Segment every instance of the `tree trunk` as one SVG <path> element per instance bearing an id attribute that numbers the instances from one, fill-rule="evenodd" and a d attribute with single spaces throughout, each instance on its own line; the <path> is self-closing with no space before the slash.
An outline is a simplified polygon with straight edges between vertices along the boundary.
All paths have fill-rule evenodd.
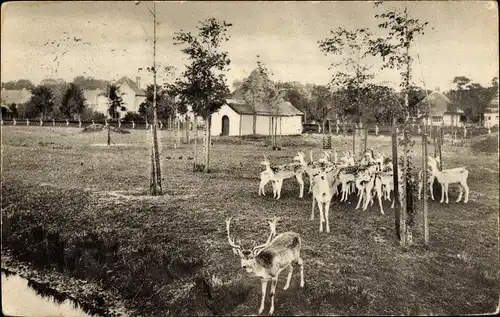
<path id="1" fill-rule="evenodd" d="M 193 172 L 196 172 L 197 158 L 197 139 L 198 135 L 197 128 L 197 124 L 196 115 L 193 122 L 194 136 L 194 146 L 193 165 Z"/>
<path id="2" fill-rule="evenodd" d="M 191 121 L 189 116 L 187 116 L 186 123 L 186 143 L 189 144 L 190 144 L 190 129 Z"/>
<path id="3" fill-rule="evenodd" d="M 107 129 L 107 144 L 109 147 L 111 142 L 110 131 L 110 125 L 108 122 Z"/>
<path id="4" fill-rule="evenodd" d="M 256 133 L 256 124 L 257 116 L 254 110 L 253 119 L 253 134 L 255 137 Z"/>
<path id="5" fill-rule="evenodd" d="M 399 195 L 398 162 L 397 144 L 396 123 L 396 119 L 394 116 L 392 124 L 392 153 L 393 173 L 394 195 L 393 199 L 395 203 L 395 230 L 398 241 L 401 239 L 400 228 L 400 204 Z"/>
<path id="6" fill-rule="evenodd" d="M 206 148 L 205 167 L 205 173 L 208 173 L 210 170 L 209 166 L 210 160 L 210 151 L 211 135 L 210 131 L 211 127 L 211 115 L 209 115 L 207 119 L 206 130 L 207 130 L 206 143 Z"/>
<path id="7" fill-rule="evenodd" d="M 278 132 L 278 117 L 275 117 L 275 123 L 274 136 L 274 140 L 275 146 L 278 146 L 277 138 Z"/>

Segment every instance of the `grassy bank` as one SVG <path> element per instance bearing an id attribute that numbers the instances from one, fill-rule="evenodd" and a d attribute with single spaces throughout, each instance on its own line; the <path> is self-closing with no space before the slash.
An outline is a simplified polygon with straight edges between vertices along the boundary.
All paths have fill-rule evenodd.
<path id="1" fill-rule="evenodd" d="M 385 203 L 386 215 L 381 217 L 375 205 L 364 212 L 354 210 L 353 196 L 350 204 L 333 201 L 330 223 L 332 232 L 319 234 L 317 221 L 309 221 L 311 198 L 298 199 L 298 187 L 295 181 L 284 182 L 281 201 L 257 196 L 259 163 L 265 152 L 275 163 L 285 163 L 300 149 L 315 149 L 321 140 L 314 136 L 286 138 L 282 151 L 270 151 L 260 138 L 248 140 L 215 138 L 212 159 L 213 174 L 191 173 L 190 148 L 184 145 L 172 150 L 173 139 L 161 130 L 160 141 L 162 146 L 164 187 L 167 194 L 161 197 L 145 197 L 149 174 L 148 137 L 146 131 L 134 131 L 129 135 L 113 135 L 115 143 L 128 145 L 108 148 L 92 146 L 106 141 L 105 133 L 85 134 L 75 133 L 77 129 L 24 127 L 9 127 L 2 130 L 2 193 L 3 247 L 8 247 L 18 259 L 31 262 L 36 267 L 55 270 L 90 281 L 99 281 L 106 288 L 115 290 L 142 316 L 173 315 L 244 315 L 257 313 L 260 294 L 260 283 L 243 272 L 227 244 L 223 220 L 228 216 L 236 216 L 234 234 L 244 242 L 264 240 L 268 231 L 264 221 L 275 215 L 284 218 L 277 226 L 278 231 L 294 230 L 302 235 L 306 288 L 298 288 L 298 277 L 294 274 L 290 289 L 283 291 L 284 277 L 278 282 L 275 315 L 301 315 L 460 314 L 493 312 L 497 306 L 499 293 L 498 248 L 498 165 L 496 157 L 473 152 L 467 147 L 445 147 L 443 155 L 444 167 L 467 166 L 471 171 L 469 182 L 472 191 L 468 205 L 453 203 L 456 191 L 451 190 L 449 206 L 430 201 L 430 246 L 426 248 L 421 244 L 420 214 L 414 235 L 415 247 L 402 251 L 394 237 L 394 211 Z M 389 153 L 389 138 L 377 137 L 368 144 Z M 340 151 L 352 148 L 349 140 L 334 138 L 334 146 Z"/>

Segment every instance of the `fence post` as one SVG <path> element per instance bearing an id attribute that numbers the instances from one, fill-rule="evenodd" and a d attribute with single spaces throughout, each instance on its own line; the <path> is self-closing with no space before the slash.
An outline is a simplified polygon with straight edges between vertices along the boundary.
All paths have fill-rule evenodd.
<path id="1" fill-rule="evenodd" d="M 424 239 L 424 243 L 427 247 L 429 240 L 428 214 L 428 185 L 427 178 L 428 180 L 427 171 L 427 135 L 424 130 L 424 134 L 422 134 L 422 179 L 423 189 L 422 187 L 423 193 L 423 223 Z"/>

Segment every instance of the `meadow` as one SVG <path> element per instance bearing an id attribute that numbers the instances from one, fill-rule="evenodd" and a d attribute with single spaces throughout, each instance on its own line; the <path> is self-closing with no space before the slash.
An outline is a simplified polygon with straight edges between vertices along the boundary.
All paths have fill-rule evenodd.
<path id="1" fill-rule="evenodd" d="M 422 201 L 417 201 L 417 221 L 414 231 L 414 245 L 403 249 L 396 239 L 394 228 L 394 211 L 388 202 L 384 203 L 385 215 L 381 215 L 376 204 L 363 211 L 354 209 L 356 202 L 353 194 L 348 202 L 340 203 L 337 196 L 332 202 L 330 214 L 331 233 L 319 233 L 319 219 L 309 220 L 312 200 L 306 179 L 304 198 L 298 198 L 299 188 L 294 179 L 284 182 L 281 200 L 273 200 L 271 185 L 267 187 L 267 197 L 258 196 L 259 173 L 263 168 L 259 163 L 265 153 L 273 164 L 290 162 L 298 150 L 314 150 L 316 159 L 320 153 L 321 137 L 316 134 L 281 138 L 282 151 L 271 151 L 268 138 L 215 137 L 211 154 L 211 173 L 193 173 L 192 145 L 181 144 L 174 150 L 172 132 L 159 130 L 164 196 L 148 197 L 150 162 L 150 134 L 144 130 L 131 130 L 130 134 L 112 134 L 113 147 L 102 146 L 106 141 L 106 132 L 81 133 L 79 128 L 3 126 L 2 131 L 2 244 L 17 258 L 43 270 L 55 270 L 76 278 L 93 282 L 120 294 L 134 315 L 147 316 L 192 315 L 257 315 L 261 295 L 260 282 L 255 278 L 247 276 L 227 242 L 224 218 L 234 216 L 233 233 L 245 245 L 255 240 L 262 244 L 269 234 L 266 221 L 276 215 L 283 219 L 277 224 L 277 232 L 296 231 L 303 239 L 302 255 L 305 265 L 305 287 L 300 289 L 297 269 L 294 273 L 290 288 L 284 292 L 285 274 L 278 281 L 275 315 L 452 315 L 492 313 L 498 311 L 499 291 L 499 175 L 498 152 L 484 150 L 498 147 L 498 133 L 488 139 L 469 139 L 464 146 L 443 145 L 443 168 L 467 167 L 470 173 L 468 182 L 471 190 L 468 204 L 456 203 L 457 187 L 450 188 L 450 204 L 429 201 L 430 243 L 424 247 L 421 223 Z M 368 144 L 390 156 L 390 137 L 369 135 Z M 339 152 L 352 149 L 352 138 L 336 136 L 331 143 Z M 417 136 L 411 155 L 414 163 L 420 164 L 421 141 Z"/>

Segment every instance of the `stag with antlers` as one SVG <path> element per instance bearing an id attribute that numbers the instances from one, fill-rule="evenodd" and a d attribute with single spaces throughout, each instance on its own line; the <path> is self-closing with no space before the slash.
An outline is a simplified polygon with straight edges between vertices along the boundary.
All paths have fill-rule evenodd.
<path id="1" fill-rule="evenodd" d="M 274 299 L 279 275 L 283 270 L 288 268 L 288 275 L 286 283 L 283 289 L 285 290 L 289 288 L 293 270 L 293 264 L 299 265 L 301 278 L 300 287 L 304 287 L 303 267 L 304 263 L 300 256 L 301 240 L 299 234 L 290 231 L 276 235 L 276 223 L 278 219 L 274 217 L 273 221 L 269 222 L 270 230 L 270 234 L 266 242 L 261 245 L 255 246 L 251 249 L 243 249 L 240 245 L 236 245 L 230 234 L 230 223 L 233 218 L 229 218 L 225 221 L 228 241 L 234 253 L 238 255 L 241 259 L 241 267 L 248 272 L 261 279 L 262 293 L 261 304 L 259 310 L 259 314 L 263 312 L 268 280 L 271 280 L 271 305 L 269 314 L 273 314 L 274 310 Z"/>

